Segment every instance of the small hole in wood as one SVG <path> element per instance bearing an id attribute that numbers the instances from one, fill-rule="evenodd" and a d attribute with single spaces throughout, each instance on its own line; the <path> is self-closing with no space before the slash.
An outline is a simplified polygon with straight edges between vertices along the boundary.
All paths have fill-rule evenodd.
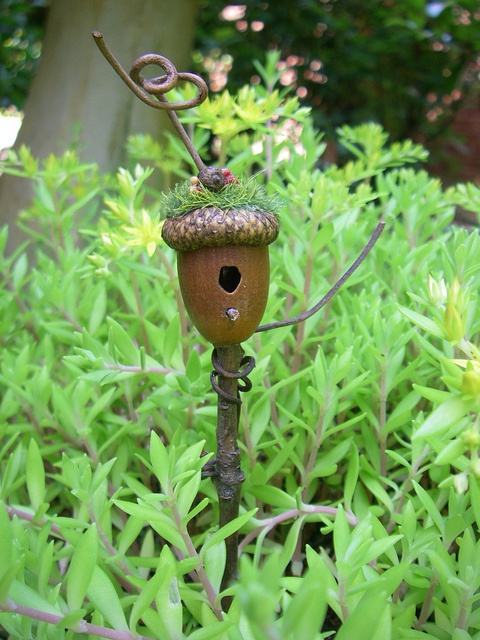
<path id="1" fill-rule="evenodd" d="M 240 283 L 241 279 L 241 274 L 236 266 L 222 266 L 220 270 L 219 277 L 219 284 L 225 291 L 229 293 L 233 293 L 237 288 Z"/>

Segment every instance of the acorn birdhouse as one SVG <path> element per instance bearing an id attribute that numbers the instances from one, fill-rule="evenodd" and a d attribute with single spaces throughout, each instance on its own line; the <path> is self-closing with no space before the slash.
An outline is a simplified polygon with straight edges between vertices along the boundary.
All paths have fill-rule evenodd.
<path id="1" fill-rule="evenodd" d="M 278 237 L 279 223 L 275 214 L 264 209 L 266 194 L 257 186 L 241 184 L 227 171 L 209 167 L 199 173 L 199 180 L 193 179 L 193 185 L 188 188 L 192 203 L 201 204 L 184 213 L 170 215 L 164 223 L 162 234 L 166 243 L 178 252 L 178 273 L 181 292 L 188 313 L 194 325 L 205 338 L 216 346 L 242 343 L 251 336 L 259 324 L 266 306 L 269 287 L 269 260 L 268 245 Z"/>
<path id="2" fill-rule="evenodd" d="M 313 307 L 298 316 L 258 326 L 266 307 L 269 285 L 269 260 L 268 247 L 279 235 L 279 223 L 275 213 L 279 203 L 266 192 L 265 188 L 252 179 L 243 182 L 234 177 L 228 170 L 205 166 L 175 112 L 199 106 L 209 94 L 206 83 L 194 74 L 177 72 L 170 60 L 158 54 L 146 54 L 135 61 L 128 75 L 105 44 L 101 33 L 93 32 L 95 42 L 112 67 L 140 100 L 156 109 L 165 110 L 200 173 L 187 184 L 179 185 L 165 196 L 163 205 L 167 215 L 162 230 L 163 240 L 179 254 L 177 262 L 180 287 L 187 312 L 200 333 L 213 344 L 211 382 L 213 390 L 218 394 L 216 439 L 217 443 L 215 459 L 203 466 L 202 477 L 213 477 L 217 491 L 219 506 L 219 527 L 223 527 L 238 517 L 241 494 L 240 487 L 244 478 L 237 441 L 240 400 L 239 393 L 250 390 L 252 385 L 248 377 L 256 363 L 252 356 L 246 356 L 240 344 L 256 332 L 300 323 L 319 311 L 358 267 L 378 239 L 385 223 L 380 223 L 362 253 L 329 292 Z M 225 569 L 220 589 L 224 590 L 237 578 L 238 560 L 238 527 L 225 538 Z M 176 86 L 177 81 L 194 83 L 197 93 L 187 101 L 171 102 L 164 96 Z M 158 65 L 162 70 L 161 76 L 145 79 L 139 72 L 148 65 Z M 222 599 L 222 606 L 227 612 L 230 596 Z"/>

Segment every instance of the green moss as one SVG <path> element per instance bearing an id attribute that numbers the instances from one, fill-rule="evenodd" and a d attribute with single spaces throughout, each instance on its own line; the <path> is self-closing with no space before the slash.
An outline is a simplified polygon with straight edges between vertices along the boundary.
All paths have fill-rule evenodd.
<path id="1" fill-rule="evenodd" d="M 264 210 L 276 214 L 281 205 L 280 199 L 275 195 L 268 195 L 265 187 L 251 178 L 247 180 L 238 180 L 227 185 L 218 192 L 211 191 L 203 187 L 195 188 L 189 181 L 179 184 L 172 190 L 164 195 L 162 201 L 162 210 L 166 217 L 177 217 L 195 209 L 215 206 L 223 210 L 237 209 L 258 210 Z"/>

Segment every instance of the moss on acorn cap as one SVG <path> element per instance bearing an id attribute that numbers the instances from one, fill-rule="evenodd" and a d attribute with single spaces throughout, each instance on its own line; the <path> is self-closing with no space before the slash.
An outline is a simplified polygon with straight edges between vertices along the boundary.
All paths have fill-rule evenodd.
<path id="1" fill-rule="evenodd" d="M 273 213 L 260 209 L 249 209 L 235 208 L 224 210 L 215 205 L 196 209 L 177 217 L 170 217 L 165 220 L 162 230 L 162 237 L 167 244 L 174 249 L 181 252 L 194 250 L 206 246 L 218 247 L 227 245 L 264 246 L 270 244 L 277 238 L 280 226 L 277 218 Z"/>
<path id="2" fill-rule="evenodd" d="M 167 217 L 162 230 L 162 237 L 168 245 L 178 251 L 192 251 L 201 247 L 218 247 L 228 245 L 265 246 L 271 243 L 277 238 L 280 225 L 275 213 L 280 204 L 277 196 L 268 194 L 264 186 L 251 179 L 244 181 L 233 176 L 227 169 L 219 170 L 213 167 L 206 167 L 193 182 L 178 185 L 163 198 L 163 207 Z M 225 173 L 230 179 L 221 187 L 207 187 L 214 178 L 225 178 Z"/>

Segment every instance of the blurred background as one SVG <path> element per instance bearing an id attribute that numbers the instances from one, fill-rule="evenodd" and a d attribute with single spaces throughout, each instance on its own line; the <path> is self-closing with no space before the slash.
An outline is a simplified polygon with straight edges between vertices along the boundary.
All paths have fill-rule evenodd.
<path id="1" fill-rule="evenodd" d="M 99 29 L 123 66 L 128 69 L 137 56 L 151 50 L 168 56 L 180 70 L 193 70 L 207 79 L 212 95 L 226 89 L 233 92 L 246 83 L 260 83 L 254 60 L 264 63 L 266 51 L 279 51 L 280 86 L 294 93 L 302 103 L 312 108 L 316 123 L 330 141 L 329 158 L 341 162 L 342 157 L 334 142 L 336 126 L 372 121 L 380 123 L 394 140 L 410 138 L 425 145 L 431 153 L 428 169 L 448 184 L 462 180 L 480 182 L 480 3 L 476 0 L 300 0 L 280 2 L 251 0 L 239 5 L 212 0 L 83 0 L 0 0 L 0 148 L 26 143 L 39 158 L 74 145 L 84 158 L 97 162 L 103 170 L 115 170 L 122 161 L 127 136 L 138 131 L 160 136 L 164 123 L 157 112 L 136 101 L 100 55 L 89 34 Z M 22 193 L 14 193 L 5 176 L 0 181 L 0 208 L 4 213 L 21 203 Z"/>

